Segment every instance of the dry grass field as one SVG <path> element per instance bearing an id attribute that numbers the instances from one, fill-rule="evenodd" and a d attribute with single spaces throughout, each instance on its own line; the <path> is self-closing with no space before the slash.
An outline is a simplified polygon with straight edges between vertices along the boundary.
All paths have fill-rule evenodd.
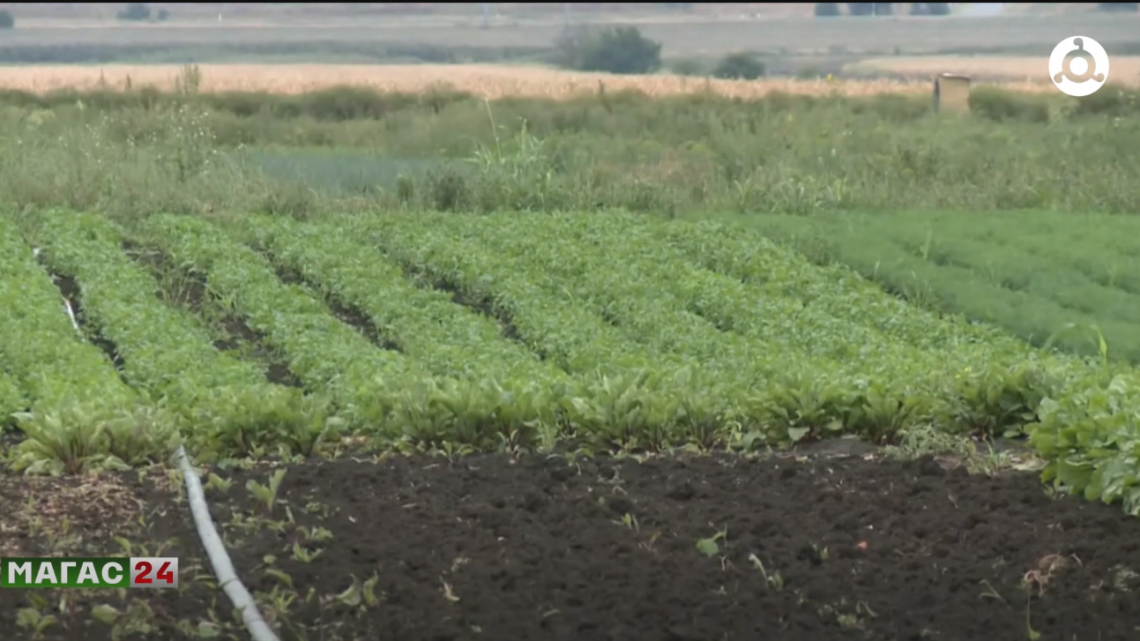
<path id="1" fill-rule="evenodd" d="M 294 94 L 336 86 L 360 86 L 395 92 L 419 92 L 436 88 L 452 88 L 492 98 L 507 96 L 539 96 L 563 98 L 587 92 L 635 89 L 650 95 L 664 95 L 710 91 L 733 97 L 758 97 L 773 91 L 819 95 L 835 92 L 846 95 L 863 95 L 881 93 L 928 93 L 931 89 L 929 80 L 814 80 L 768 79 L 760 81 L 711 80 L 670 75 L 630 76 L 562 71 L 548 68 L 490 65 L 404 65 L 232 64 L 234 65 L 200 65 L 202 91 L 264 91 L 287 94 Z M 0 67 L 0 87 L 42 93 L 61 89 L 126 88 L 146 86 L 173 89 L 182 69 L 173 65 L 109 65 L 101 67 L 70 66 Z M 1022 81 L 1002 84 L 1007 87 L 1027 91 L 1053 91 L 1050 83 Z"/>
<path id="2" fill-rule="evenodd" d="M 985 56 L 958 57 L 952 56 L 930 56 L 926 57 L 908 57 L 874 58 L 847 65 L 845 69 L 854 73 L 886 72 L 909 78 L 927 78 L 937 73 L 946 72 L 964 74 L 978 78 L 1047 83 L 1048 56 L 1033 57 Z M 1110 78 L 1113 83 L 1135 86 L 1140 85 L 1140 56 L 1112 56 L 1110 60 Z"/>

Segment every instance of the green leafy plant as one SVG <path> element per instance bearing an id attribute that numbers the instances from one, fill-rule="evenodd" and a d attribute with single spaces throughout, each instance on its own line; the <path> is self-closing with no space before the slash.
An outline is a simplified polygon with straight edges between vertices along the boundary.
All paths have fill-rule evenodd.
<path id="1" fill-rule="evenodd" d="M 264 504 L 267 512 L 272 512 L 278 499 L 278 494 L 280 486 L 286 474 L 286 468 L 279 468 L 272 473 L 269 478 L 267 484 L 261 484 L 252 479 L 248 480 L 246 487 L 253 497 Z"/>

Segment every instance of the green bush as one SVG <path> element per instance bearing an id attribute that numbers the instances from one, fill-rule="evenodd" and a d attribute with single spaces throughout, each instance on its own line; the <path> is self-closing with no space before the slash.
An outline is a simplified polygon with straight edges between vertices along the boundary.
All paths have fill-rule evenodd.
<path id="1" fill-rule="evenodd" d="M 840 15 L 839 3 L 816 3 L 814 13 L 816 17 L 831 17 Z"/>
<path id="2" fill-rule="evenodd" d="M 126 21 L 145 21 L 150 19 L 151 12 L 149 6 L 145 3 L 128 3 L 125 9 L 117 13 L 118 19 Z"/>
<path id="3" fill-rule="evenodd" d="M 0 10 L 0 29 L 13 29 L 16 21 L 10 11 L 4 10 Z"/>
<path id="4" fill-rule="evenodd" d="M 582 42 L 579 50 L 574 51 L 573 68 L 584 71 L 598 71 L 619 74 L 645 74 L 653 72 L 661 68 L 661 44 L 644 37 L 636 27 L 617 27 L 604 30 Z"/>
<path id="5" fill-rule="evenodd" d="M 765 64 L 753 54 L 745 52 L 729 54 L 719 62 L 711 74 L 716 78 L 729 79 L 755 80 L 765 75 L 766 69 Z"/>
<path id="6" fill-rule="evenodd" d="M 685 76 L 699 76 L 704 75 L 706 71 L 705 66 L 700 60 L 689 58 L 673 62 L 670 66 L 670 71 L 676 75 Z"/>

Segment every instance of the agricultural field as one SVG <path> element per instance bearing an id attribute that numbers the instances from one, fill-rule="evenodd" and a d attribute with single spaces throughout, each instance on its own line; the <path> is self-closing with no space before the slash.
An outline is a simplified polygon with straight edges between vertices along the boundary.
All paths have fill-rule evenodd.
<path id="1" fill-rule="evenodd" d="M 21 526 L 45 535 L 0 541 L 10 553 L 92 553 L 127 514 L 131 523 L 113 545 L 177 552 L 187 567 L 179 594 L 123 600 L 82 593 L 58 613 L 5 590 L 5 624 L 48 639 L 161 633 L 166 638 L 198 638 L 235 629 L 217 604 L 189 521 L 178 509 L 179 479 L 159 472 L 107 474 L 78 488 L 66 480 L 88 469 L 149 469 L 180 442 L 207 468 L 213 515 L 269 620 L 286 638 L 537 637 L 571 638 L 593 628 L 619 639 L 650 630 L 659 638 L 742 638 L 777 628 L 788 638 L 842 638 L 859 629 L 872 638 L 998 630 L 1004 639 L 1043 629 L 1062 639 L 1092 629 L 1111 637 L 1134 633 L 1136 520 L 1115 508 L 1042 493 L 1038 479 L 1008 469 L 1041 470 L 1087 496 L 1140 509 L 1125 469 L 1129 454 L 1107 446 L 1137 401 L 1132 370 L 1041 353 L 998 331 L 910 306 L 841 267 L 820 267 L 752 231 L 621 213 L 342 216 L 308 220 L 254 215 L 224 220 L 160 214 L 120 225 L 105 216 L 56 209 L 1 218 L 5 401 L 18 415 L 23 439 L 11 449 L 13 471 L 67 473 L 54 487 L 8 479 L 0 496 Z M 1074 450 L 1070 423 L 1077 418 L 1108 450 Z M 975 439 L 1026 435 L 1029 448 L 980 450 Z M 1101 383 L 1118 412 L 1093 413 L 1084 395 Z M 35 506 L 54 497 L 57 505 L 38 518 Z M 662 589 L 658 604 L 631 595 Z M 800 455 L 763 454 L 796 444 Z M 82 505 L 97 500 L 108 506 L 100 515 Z M 279 463 L 236 463 L 270 456 Z M 681 458 L 653 454 L 680 448 Z"/>
<path id="2" fill-rule="evenodd" d="M 999 325 L 1038 345 L 1063 345 L 1070 351 L 1140 363 L 1140 335 L 1135 328 L 1140 319 L 1140 285 L 1137 281 L 1137 257 L 1140 253 L 1140 227 L 1134 217 L 1058 214 L 1031 212 L 862 215 L 856 214 L 815 216 L 807 223 L 779 217 L 762 217 L 751 220 L 769 237 L 781 239 L 819 262 L 836 262 L 852 267 L 893 291 L 924 306 L 964 314 L 973 319 Z"/>
<path id="3" fill-rule="evenodd" d="M 1082 102 L 1020 86 L 979 87 L 969 115 L 931 113 L 925 84 L 781 81 L 717 84 L 660 76 L 619 80 L 486 65 L 466 68 L 447 86 L 404 69 L 252 66 L 120 67 L 24 70 L 6 67 L 0 101 L 0 444 L 0 556 L 178 555 L 182 563 L 179 590 L 34 592 L 0 589 L 0 628 L 16 640 L 247 638 L 196 531 L 194 476 L 239 577 L 279 639 L 757 639 L 937 638 L 1116 639 L 1137 635 L 1140 534 L 1135 417 L 1140 416 L 1134 215 L 1140 208 L 1136 92 L 1113 86 Z M 201 471 L 183 475 L 179 446 Z"/>

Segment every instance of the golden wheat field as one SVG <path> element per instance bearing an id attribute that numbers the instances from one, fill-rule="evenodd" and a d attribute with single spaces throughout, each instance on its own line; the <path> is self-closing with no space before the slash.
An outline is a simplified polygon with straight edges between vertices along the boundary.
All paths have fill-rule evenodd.
<path id="1" fill-rule="evenodd" d="M 1048 57 L 976 56 L 963 57 L 951 56 L 926 56 L 922 57 L 898 57 L 869 59 L 847 65 L 846 69 L 853 72 L 886 72 L 906 77 L 928 77 L 940 72 L 948 72 L 983 78 L 999 78 L 1029 82 L 1038 81 L 1048 86 Z M 1135 86 L 1140 85 L 1140 56 L 1111 56 L 1109 74 L 1111 83 Z"/>
<path id="2" fill-rule="evenodd" d="M 412 65 L 222 64 L 199 66 L 200 78 L 199 90 L 209 92 L 242 91 L 296 94 L 336 86 L 362 86 L 390 92 L 416 92 L 445 87 L 491 98 L 510 96 L 536 96 L 563 98 L 587 92 L 637 90 L 652 96 L 712 91 L 722 95 L 745 98 L 758 97 L 774 91 L 797 94 L 825 95 L 834 92 L 845 95 L 866 95 L 884 93 L 928 93 L 931 89 L 930 80 L 814 80 L 768 79 L 756 81 L 731 81 L 666 75 L 634 76 L 573 72 L 536 67 L 489 65 Z M 171 90 L 184 69 L 174 65 L 110 65 L 102 66 L 54 66 L 0 68 L 0 87 L 41 93 L 64 89 L 126 88 L 148 86 Z M 1052 84 L 1027 82 L 1005 84 L 1009 88 L 1036 92 L 1053 89 Z"/>

